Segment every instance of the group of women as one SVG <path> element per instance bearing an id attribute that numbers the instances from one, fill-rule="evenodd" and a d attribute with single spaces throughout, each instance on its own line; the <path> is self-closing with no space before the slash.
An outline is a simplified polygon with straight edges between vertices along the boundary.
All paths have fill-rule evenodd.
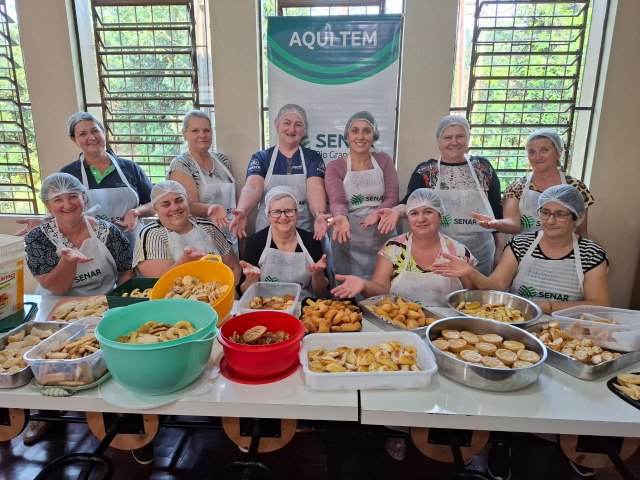
<path id="1" fill-rule="evenodd" d="M 304 295 L 347 297 L 397 293 L 429 306 L 442 306 L 448 292 L 464 287 L 507 289 L 537 301 L 545 313 L 574 303 L 608 304 L 607 259 L 602 248 L 586 238 L 587 209 L 594 201 L 585 184 L 559 170 L 564 147 L 558 133 L 544 128 L 531 134 L 525 144 L 532 172 L 512 182 L 502 196 L 496 171 L 486 158 L 468 155 L 470 128 L 464 116 L 444 116 L 435 132 L 440 155 L 419 164 L 411 175 L 406 196 L 400 201 L 398 179 L 393 160 L 373 147 L 379 136 L 377 121 L 369 111 L 356 112 L 345 124 L 344 133 L 350 153 L 325 165 L 319 153 L 300 145 L 309 125 L 304 108 L 293 104 L 283 106 L 274 118 L 279 143 L 253 155 L 248 165 L 246 181 L 236 202 L 236 185 L 227 157 L 211 150 L 213 134 L 209 117 L 202 111 L 189 111 L 183 119 L 184 151 L 171 161 L 166 180 L 154 186 L 136 163 L 120 158 L 107 148 L 104 127 L 91 115 L 81 111 L 69 119 L 69 139 L 81 149 L 80 157 L 44 181 L 40 196 L 52 215 L 26 235 L 27 262 L 43 292 L 65 295 L 104 293 L 135 274 L 156 278 L 173 267 L 211 253 L 219 254 L 236 275 L 238 295 L 257 281 L 284 281 L 300 283 Z M 258 207 L 255 233 L 247 238 L 248 217 Z M 397 236 L 403 218 L 407 219 L 409 232 Z M 143 228 L 139 218 L 154 215 L 158 215 Z M 513 234 L 504 250 L 502 238 Z"/>

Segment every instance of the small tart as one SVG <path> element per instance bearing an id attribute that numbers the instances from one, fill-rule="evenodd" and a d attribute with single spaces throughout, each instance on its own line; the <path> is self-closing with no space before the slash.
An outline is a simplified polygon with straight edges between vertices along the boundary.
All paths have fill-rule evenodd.
<path id="1" fill-rule="evenodd" d="M 497 358 L 495 357 L 484 356 L 482 359 L 482 364 L 487 367 L 492 368 L 499 368 L 503 369 L 508 368 L 504 363 Z"/>
<path id="2" fill-rule="evenodd" d="M 503 348 L 497 349 L 496 353 L 496 357 L 506 365 L 509 366 L 513 365 L 513 363 L 517 361 L 518 357 L 516 353 L 510 350 Z"/>
<path id="3" fill-rule="evenodd" d="M 485 356 L 494 356 L 497 349 L 498 348 L 494 345 L 490 343 L 483 342 L 479 342 L 475 344 L 475 346 L 479 353 Z"/>
<path id="4" fill-rule="evenodd" d="M 526 361 L 521 360 L 517 360 L 512 364 L 512 368 L 524 368 L 529 367 L 534 365 L 533 363 Z"/>
<path id="5" fill-rule="evenodd" d="M 461 338 L 465 340 L 468 343 L 473 345 L 479 341 L 479 339 L 477 335 L 471 332 L 467 331 L 461 331 L 460 334 Z"/>
<path id="6" fill-rule="evenodd" d="M 505 340 L 503 343 L 503 348 L 510 350 L 517 353 L 520 350 L 525 349 L 525 345 L 522 343 L 518 341 L 510 340 Z"/>
<path id="7" fill-rule="evenodd" d="M 518 359 L 521 360 L 533 363 L 534 364 L 539 362 L 540 360 L 540 355 L 530 350 L 523 349 L 519 351 L 518 350 L 517 355 Z"/>
<path id="8" fill-rule="evenodd" d="M 432 341 L 433 345 L 437 348 L 442 351 L 447 352 L 449 348 L 449 342 L 443 338 L 439 338 Z"/>
<path id="9" fill-rule="evenodd" d="M 246 330 L 242 336 L 243 341 L 246 343 L 254 343 L 266 334 L 267 330 L 266 326 L 257 325 Z"/>
<path id="10" fill-rule="evenodd" d="M 450 329 L 444 329 L 446 330 L 442 330 L 441 334 L 444 339 L 448 340 L 453 339 L 457 339 L 461 338 L 460 333 L 459 331 Z"/>
<path id="11" fill-rule="evenodd" d="M 461 338 L 457 338 L 459 339 L 449 339 L 448 342 L 449 346 L 449 350 L 455 353 L 458 353 L 462 351 L 467 344 L 467 342 Z"/>
<path id="12" fill-rule="evenodd" d="M 482 363 L 483 357 L 478 351 L 474 350 L 464 350 L 460 352 L 460 358 L 465 361 L 468 362 L 480 364 Z"/>
<path id="13" fill-rule="evenodd" d="M 500 345 L 503 341 L 503 337 L 499 335 L 490 333 L 488 334 L 480 335 L 480 341 L 492 344 L 496 346 Z"/>

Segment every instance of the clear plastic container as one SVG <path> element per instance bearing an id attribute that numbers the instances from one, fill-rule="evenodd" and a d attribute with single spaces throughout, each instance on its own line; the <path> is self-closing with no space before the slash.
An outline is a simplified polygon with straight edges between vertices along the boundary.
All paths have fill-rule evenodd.
<path id="1" fill-rule="evenodd" d="M 249 286 L 249 287 L 240 299 L 237 308 L 238 313 L 242 314 L 261 310 L 268 311 L 268 308 L 254 309 L 250 308 L 250 303 L 254 297 L 261 297 L 265 298 L 278 297 L 283 297 L 286 295 L 290 295 L 294 297 L 294 302 L 290 308 L 283 310 L 277 310 L 296 316 L 299 309 L 299 305 L 301 290 L 301 286 L 296 283 L 274 282 L 257 282 Z"/>
<path id="2" fill-rule="evenodd" d="M 76 359 L 46 359 L 45 355 L 64 343 L 78 339 L 93 332 L 100 318 L 92 317 L 72 323 L 44 340 L 26 353 L 23 358 L 30 366 L 37 382 L 42 385 L 73 386 L 79 386 L 93 383 L 100 378 L 108 371 L 103 358 L 103 353 L 101 349 L 85 357 Z"/>
<path id="3" fill-rule="evenodd" d="M 342 333 L 338 335 L 312 334 L 308 335 L 303 339 L 299 357 L 303 368 L 305 379 L 305 384 L 312 389 L 319 390 L 357 390 L 380 389 L 403 389 L 424 388 L 429 385 L 432 375 L 438 370 L 433 354 L 421 338 L 414 332 L 370 332 Z M 416 347 L 417 354 L 417 363 L 421 371 L 350 372 L 326 373 L 314 372 L 309 369 L 308 351 L 320 349 L 331 350 L 344 346 L 351 348 L 367 348 L 387 341 L 396 341 L 408 346 Z"/>
<path id="4" fill-rule="evenodd" d="M 585 338 L 590 339 L 597 345 L 604 348 L 622 352 L 630 352 L 640 349 L 640 311 L 597 306 L 590 306 L 586 305 L 573 307 L 553 312 L 552 316 L 561 323 L 561 328 L 576 338 Z M 615 322 L 610 324 L 607 320 Z"/>

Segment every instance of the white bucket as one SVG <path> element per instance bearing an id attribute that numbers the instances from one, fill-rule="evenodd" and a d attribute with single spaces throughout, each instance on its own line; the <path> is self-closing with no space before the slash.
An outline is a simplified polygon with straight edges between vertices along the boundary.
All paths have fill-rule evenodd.
<path id="1" fill-rule="evenodd" d="M 25 250 L 23 237 L 0 234 L 0 320 L 23 309 L 24 299 L 24 279 L 23 274 Z"/>

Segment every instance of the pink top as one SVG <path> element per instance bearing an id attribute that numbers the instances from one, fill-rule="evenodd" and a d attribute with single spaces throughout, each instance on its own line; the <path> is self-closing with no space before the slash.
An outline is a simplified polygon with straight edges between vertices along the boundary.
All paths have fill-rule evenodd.
<path id="1" fill-rule="evenodd" d="M 327 166 L 324 181 L 329 203 L 331 215 L 348 214 L 348 202 L 344 191 L 343 180 L 346 175 L 347 165 L 345 156 L 329 162 Z M 379 208 L 391 208 L 399 204 L 399 184 L 396 169 L 391 157 L 382 152 L 377 152 L 372 154 L 383 172 L 385 189 L 385 196 Z"/>

